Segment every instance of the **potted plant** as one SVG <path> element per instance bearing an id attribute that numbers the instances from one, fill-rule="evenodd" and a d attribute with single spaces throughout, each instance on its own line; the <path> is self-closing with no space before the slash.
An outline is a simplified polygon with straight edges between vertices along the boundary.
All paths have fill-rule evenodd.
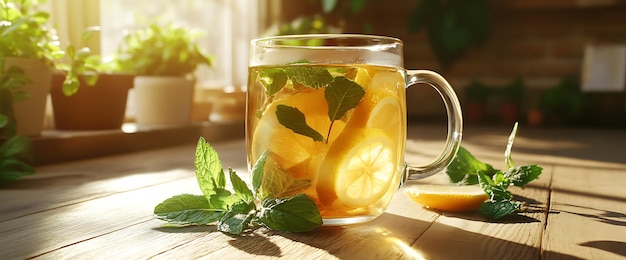
<path id="1" fill-rule="evenodd" d="M 135 74 L 133 96 L 132 94 L 136 122 L 140 125 L 163 125 L 186 124 L 190 122 L 195 80 L 193 74 L 197 67 L 202 64 L 211 66 L 213 57 L 205 52 L 196 42 L 200 35 L 198 32 L 182 27 L 175 26 L 171 23 L 164 24 L 154 23 L 147 27 L 132 32 L 126 36 L 115 57 L 114 70 Z"/>
<path id="2" fill-rule="evenodd" d="M 465 99 L 464 107 L 465 117 L 468 123 L 473 124 L 483 123 L 486 117 L 486 112 L 487 100 L 489 97 L 491 92 L 487 86 L 482 83 L 477 81 L 474 81 L 465 87 L 463 91 L 463 95 Z"/>
<path id="3" fill-rule="evenodd" d="M 545 123 L 549 125 L 559 125 L 579 123 L 584 116 L 588 101 L 585 96 L 580 90 L 579 83 L 572 79 L 568 78 L 564 78 L 559 84 L 544 91 L 541 96 L 539 105 L 541 110 L 543 113 Z"/>
<path id="4" fill-rule="evenodd" d="M 61 130 L 89 130 L 120 129 L 124 120 L 129 89 L 132 88 L 134 75 L 130 74 L 117 73 L 107 70 L 106 65 L 102 63 L 99 55 L 92 54 L 88 47 L 83 47 L 76 49 L 73 45 L 69 45 L 66 50 L 66 63 L 58 63 L 59 72 L 54 74 L 52 80 L 52 87 L 50 92 L 53 111 L 55 128 Z M 99 31 L 99 27 L 89 27 L 83 33 L 81 40 L 82 45 L 95 32 Z M 79 90 L 79 86 L 87 86 Z"/>
<path id="5" fill-rule="evenodd" d="M 523 79 L 519 78 L 510 83 L 504 86 L 499 92 L 501 100 L 500 101 L 500 119 L 501 123 L 508 125 L 514 124 L 516 122 L 520 121 L 520 116 L 521 106 L 524 94 L 524 88 L 525 88 Z"/>
<path id="6" fill-rule="evenodd" d="M 0 59 L 0 184 L 2 184 L 14 181 L 25 175 L 34 174 L 35 170 L 30 164 L 32 159 L 30 151 L 31 145 L 31 141 L 28 137 L 17 134 L 17 126 L 15 123 L 15 117 L 13 107 L 14 101 L 20 101 L 28 98 L 28 93 L 22 90 L 23 86 L 27 85 L 30 81 L 22 69 L 14 66 L 5 69 L 4 61 Z"/>
<path id="7" fill-rule="evenodd" d="M 41 1 L 35 0 L 0 0 L 0 17 L 0 59 L 4 61 L 4 69 L 14 66 L 20 67 L 26 76 L 31 79 L 30 83 L 23 86 L 23 90 L 29 94 L 29 98 L 13 104 L 17 127 L 16 133 L 31 136 L 39 135 L 43 127 L 43 121 L 47 97 L 50 87 L 50 76 L 56 60 L 62 56 L 64 52 L 60 49 L 58 38 L 55 31 L 46 25 L 50 16 L 47 12 L 40 11 L 36 8 Z"/>

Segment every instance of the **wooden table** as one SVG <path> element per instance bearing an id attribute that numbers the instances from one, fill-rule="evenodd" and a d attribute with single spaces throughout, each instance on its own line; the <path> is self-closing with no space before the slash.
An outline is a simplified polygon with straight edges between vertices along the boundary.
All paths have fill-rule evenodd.
<path id="1" fill-rule="evenodd" d="M 37 167 L 37 174 L 0 189 L 0 259 L 40 258 L 49 259 L 140 259 L 145 258 L 168 259 L 234 259 L 267 258 L 304 259 L 405 259 L 618 259 L 626 256 L 626 130 L 554 129 L 530 128 L 521 126 L 513 151 L 514 158 L 518 164 L 537 163 L 545 168 L 541 178 L 524 189 L 513 189 L 515 196 L 526 203 L 526 211 L 502 222 L 490 222 L 476 213 L 453 214 L 430 211 L 412 202 L 401 192 L 397 193 L 387 211 L 379 218 L 366 224 L 339 228 L 323 227 L 307 233 L 282 233 L 260 229 L 239 238 L 215 232 L 213 225 L 178 229 L 162 228 L 163 223 L 152 216 L 153 207 L 166 198 L 182 193 L 201 194 L 194 176 L 193 164 L 195 144 Z M 503 152 L 510 129 L 506 127 L 488 127 L 466 126 L 463 145 L 479 158 L 499 168 L 503 167 Z M 407 160 L 426 162 L 440 152 L 445 129 L 433 126 L 411 127 L 407 150 Z M 212 143 L 218 152 L 225 167 L 232 167 L 247 180 L 244 138 L 236 140 Z M 424 181 L 441 181 L 443 174 Z"/>

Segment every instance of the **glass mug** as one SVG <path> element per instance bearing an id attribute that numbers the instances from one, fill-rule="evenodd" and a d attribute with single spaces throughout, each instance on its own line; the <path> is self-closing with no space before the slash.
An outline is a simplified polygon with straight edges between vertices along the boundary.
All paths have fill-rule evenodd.
<path id="1" fill-rule="evenodd" d="M 304 193 L 317 203 L 325 225 L 344 225 L 369 221 L 382 214 L 402 182 L 407 179 L 418 179 L 440 172 L 451 162 L 461 142 L 462 116 L 457 96 L 445 79 L 435 72 L 423 70 L 408 71 L 403 68 L 403 42 L 391 37 L 344 34 L 278 36 L 252 40 L 247 95 L 246 118 L 246 137 L 248 166 L 251 170 L 259 158 L 265 158 L 263 182 L 269 181 L 273 187 L 261 187 L 274 197 Z M 406 114 L 406 88 L 418 83 L 425 83 L 435 88 L 443 98 L 449 120 L 446 146 L 438 157 L 426 166 L 416 166 L 404 162 L 407 123 Z"/>

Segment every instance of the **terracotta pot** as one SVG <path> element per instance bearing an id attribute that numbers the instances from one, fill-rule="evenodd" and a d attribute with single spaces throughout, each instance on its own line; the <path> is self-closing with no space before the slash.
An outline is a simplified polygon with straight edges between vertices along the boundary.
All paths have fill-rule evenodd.
<path id="1" fill-rule="evenodd" d="M 28 92 L 30 96 L 25 100 L 13 103 L 14 114 L 16 121 L 16 132 L 18 135 L 35 136 L 40 135 L 43 128 L 44 119 L 47 100 L 47 96 L 50 90 L 52 71 L 42 62 L 36 59 L 20 58 L 5 58 L 5 68 L 16 66 L 24 70 L 25 75 L 30 78 L 32 82 L 22 87 L 22 90 Z"/>
<path id="2" fill-rule="evenodd" d="M 463 109 L 464 114 L 464 118 L 468 124 L 477 124 L 482 123 L 485 121 L 486 115 L 486 104 L 483 102 L 470 102 L 465 105 Z"/>
<path id="3" fill-rule="evenodd" d="M 120 129 L 123 123 L 126 110 L 126 106 L 129 89 L 132 88 L 134 75 L 124 74 L 100 74 L 96 85 L 91 86 L 87 85 L 81 78 L 81 86 L 77 93 L 71 96 L 65 96 L 62 90 L 62 86 L 65 75 L 60 74 L 54 74 L 52 88 L 50 92 L 54 116 L 54 121 L 56 129 L 63 130 L 93 130 Z"/>
<path id="4" fill-rule="evenodd" d="M 502 124 L 508 125 L 512 125 L 516 122 L 520 122 L 520 109 L 519 105 L 512 103 L 503 103 L 500 107 L 500 120 Z"/>
<path id="5" fill-rule="evenodd" d="M 133 101 L 135 120 L 139 126 L 156 126 L 179 125 L 189 124 L 191 121 L 191 110 L 193 103 L 194 81 L 190 79 L 183 77 L 153 76 L 135 76 L 133 93 L 132 97 Z"/>

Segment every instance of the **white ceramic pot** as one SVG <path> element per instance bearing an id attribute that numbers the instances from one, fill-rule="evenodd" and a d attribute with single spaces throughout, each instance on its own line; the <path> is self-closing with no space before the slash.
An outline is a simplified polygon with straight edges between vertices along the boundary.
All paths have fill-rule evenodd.
<path id="1" fill-rule="evenodd" d="M 189 124 L 191 120 L 191 110 L 193 101 L 194 81 L 190 79 L 183 77 L 151 76 L 136 76 L 134 80 L 134 87 L 132 96 L 134 113 L 137 124 L 144 126 L 156 126 L 179 125 Z"/>
<path id="2" fill-rule="evenodd" d="M 40 135 L 43 129 L 44 117 L 48 94 L 50 90 L 52 70 L 39 60 L 26 58 L 5 58 L 5 68 L 16 66 L 23 69 L 26 76 L 30 78 L 32 82 L 22 87 L 23 90 L 30 93 L 30 97 L 22 101 L 14 103 L 13 108 L 17 123 L 16 133 L 19 135 L 34 136 Z"/>

